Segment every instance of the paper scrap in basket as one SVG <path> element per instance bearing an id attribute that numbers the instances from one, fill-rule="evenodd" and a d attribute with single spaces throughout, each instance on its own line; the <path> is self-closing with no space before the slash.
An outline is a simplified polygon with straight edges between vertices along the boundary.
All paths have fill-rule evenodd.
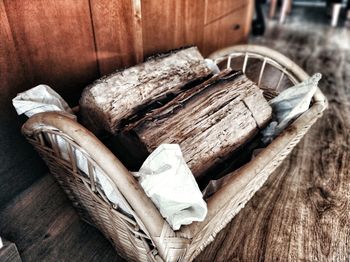
<path id="1" fill-rule="evenodd" d="M 179 144 L 162 144 L 153 151 L 145 161 L 138 172 L 133 173 L 139 178 L 139 182 L 146 193 L 158 208 L 161 214 L 167 221 L 174 230 L 178 230 L 181 225 L 187 225 L 195 221 L 203 221 L 207 213 L 207 203 L 202 199 L 202 194 L 192 173 L 184 160 Z"/>
<path id="2" fill-rule="evenodd" d="M 43 84 L 32 88 L 24 92 L 18 94 L 12 101 L 13 105 L 17 111 L 18 115 L 24 114 L 29 117 L 35 114 L 43 112 L 54 111 L 64 111 L 68 113 L 73 114 L 72 110 L 66 102 L 61 96 L 48 86 Z"/>
<path id="3" fill-rule="evenodd" d="M 269 101 L 269 103 L 273 110 L 273 121 L 262 131 L 263 137 L 262 141 L 266 144 L 270 142 L 287 127 L 290 122 L 295 119 L 303 113 L 309 108 L 312 98 L 315 93 L 317 89 L 318 83 L 322 76 L 320 73 L 316 73 L 311 77 L 300 83 L 283 91 L 276 97 Z"/>

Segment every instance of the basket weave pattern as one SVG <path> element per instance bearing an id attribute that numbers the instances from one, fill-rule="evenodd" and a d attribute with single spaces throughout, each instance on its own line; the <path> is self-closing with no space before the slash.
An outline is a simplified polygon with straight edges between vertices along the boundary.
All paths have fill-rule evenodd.
<path id="1" fill-rule="evenodd" d="M 90 174 L 85 174 L 77 168 L 74 157 L 70 153 L 70 162 L 62 158 L 58 150 L 57 140 L 53 139 L 58 135 L 62 138 L 70 145 L 70 152 L 77 150 L 84 152 L 79 146 L 66 135 L 56 130 L 46 128 L 42 128 L 31 137 L 26 137 L 29 141 L 36 149 L 49 167 L 51 173 L 62 188 L 79 214 L 82 220 L 96 227 L 102 232 L 118 251 L 119 254 L 131 261 L 148 261 L 148 253 L 150 253 L 150 238 L 144 234 L 135 220 L 130 218 L 118 211 L 118 207 L 109 202 L 103 192 L 98 189 L 92 190 L 91 185 Z M 93 160 L 86 154 L 84 154 L 92 165 L 96 165 Z M 50 145 L 44 142 L 44 137 L 50 137 Z"/>

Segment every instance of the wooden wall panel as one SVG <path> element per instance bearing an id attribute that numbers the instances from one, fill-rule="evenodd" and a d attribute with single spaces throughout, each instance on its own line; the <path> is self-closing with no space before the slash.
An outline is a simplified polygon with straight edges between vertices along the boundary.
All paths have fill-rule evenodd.
<path id="1" fill-rule="evenodd" d="M 92 17 L 94 29 L 97 52 L 97 56 L 101 75 L 109 74 L 115 70 L 115 69 L 132 65 L 143 60 L 142 34 L 140 6 L 140 0 L 91 0 Z"/>
<path id="2" fill-rule="evenodd" d="M 223 17 L 229 14 L 243 6 L 245 5 L 250 1 L 242 0 L 205 0 L 205 24 L 207 24 Z"/>
<path id="3" fill-rule="evenodd" d="M 95 48 L 88 0 L 62 0 L 58 1 L 52 0 L 24 0 L 20 1 L 4 0 L 5 8 L 15 44 L 23 66 L 24 73 L 27 77 L 30 84 L 27 88 L 34 84 L 47 83 L 57 90 L 66 98 L 71 102 L 75 102 L 77 99 L 82 86 L 90 82 L 98 76 Z"/>
<path id="4" fill-rule="evenodd" d="M 33 149 L 23 138 L 20 133 L 20 128 L 21 124 L 11 104 L 11 99 L 17 92 L 21 91 L 25 88 L 27 81 L 26 77 L 23 73 L 24 70 L 21 62 L 21 58 L 17 51 L 3 1 L 0 0 L 0 149 L 0 159 L 1 163 L 0 168 L 0 207 L 24 189 L 30 185 L 45 172 L 44 165 L 37 155 L 33 153 Z"/>
<path id="5" fill-rule="evenodd" d="M 142 15 L 143 41 L 144 53 L 145 57 L 158 52 L 163 52 L 168 50 L 177 48 L 188 45 L 196 45 L 202 47 L 204 17 L 204 0 L 181 0 L 183 1 L 173 0 L 156 1 L 152 0 L 143 0 L 141 5 Z"/>
<path id="6" fill-rule="evenodd" d="M 247 36 L 247 32 L 250 27 L 250 25 L 246 23 L 245 18 L 246 17 L 251 15 L 251 6 L 245 6 L 209 24 L 204 27 L 204 46 L 202 50 L 203 55 L 207 56 L 211 53 L 221 48 L 240 43 L 246 41 Z"/>
<path id="7" fill-rule="evenodd" d="M 0 207 L 17 194 L 30 185 L 47 171 L 42 161 L 23 137 L 20 132 L 21 125 L 26 118 L 17 116 L 11 102 L 16 93 L 21 92 L 41 83 L 48 84 L 62 95 L 74 106 L 77 102 L 80 92 L 84 86 L 98 77 L 95 49 L 90 15 L 89 4 L 88 0 L 78 0 L 74 1 L 64 0 L 57 1 L 51 0 L 37 0 L 33 1 L 25 0 L 0 0 L 0 149 Z"/>
<path id="8" fill-rule="evenodd" d="M 0 80 L 1 86 L 0 84 L 1 97 L 9 97 L 15 94 L 17 90 L 11 87 L 21 86 L 25 81 L 25 77 L 23 73 L 24 69 L 20 61 L 20 58 L 18 54 L 12 34 L 10 26 L 4 4 L 1 0 L 0 3 Z"/>

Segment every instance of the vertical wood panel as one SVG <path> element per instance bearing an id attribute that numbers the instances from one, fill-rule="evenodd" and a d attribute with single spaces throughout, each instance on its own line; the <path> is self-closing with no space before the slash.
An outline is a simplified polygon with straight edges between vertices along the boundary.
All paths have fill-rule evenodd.
<path id="1" fill-rule="evenodd" d="M 6 12 L 5 7 L 2 0 L 0 0 L 0 84 L 1 98 L 9 97 L 17 92 L 16 87 L 21 85 L 25 82 L 25 78 L 23 72 L 24 69 L 20 62 L 20 58 L 17 52 Z M 13 88 L 10 88 L 12 84 Z"/>
<path id="2" fill-rule="evenodd" d="M 144 55 L 148 56 L 152 54 L 165 51 L 187 45 L 196 45 L 202 47 L 204 17 L 204 0 L 184 0 L 180 1 L 172 0 L 157 1 L 149 0 L 142 0 L 142 17 L 143 39 Z"/>
<path id="3" fill-rule="evenodd" d="M 98 60 L 101 74 L 108 74 L 115 70 L 115 69 L 132 65 L 142 61 L 143 57 L 142 48 L 142 33 L 140 11 L 140 0 L 91 0 L 92 17 L 94 29 Z"/>
<path id="4" fill-rule="evenodd" d="M 38 156 L 33 154 L 33 150 L 23 138 L 20 133 L 20 122 L 11 103 L 11 98 L 24 89 L 27 82 L 26 76 L 23 74 L 24 68 L 21 62 L 21 59 L 17 51 L 3 1 L 0 0 L 0 149 L 0 159 L 1 163 L 0 168 L 0 207 L 21 191 L 33 183 L 46 170 Z"/>
<path id="5" fill-rule="evenodd" d="M 87 0 L 68 1 L 40 0 L 31 1 L 27 0 L 0 0 L 0 134 L 0 206 L 30 185 L 47 171 L 39 157 L 20 134 L 20 128 L 25 118 L 18 118 L 10 101 L 16 94 L 32 87 L 37 84 L 45 83 L 50 85 L 67 99 L 72 104 L 76 104 L 82 88 L 98 76 L 97 71 L 96 56 L 93 38 L 89 7 Z"/>
<path id="6" fill-rule="evenodd" d="M 4 0 L 5 8 L 12 33 L 16 49 L 20 57 L 24 72 L 28 79 L 30 84 L 47 83 L 57 90 L 66 98 L 70 101 L 76 101 L 82 86 L 95 79 L 98 75 L 96 63 L 96 56 L 88 0 L 75 0 L 77 1 L 63 0 L 58 1 L 52 0 L 38 0 L 34 1 L 26 0 L 18 1 L 8 0 Z"/>
<path id="7" fill-rule="evenodd" d="M 238 9 L 244 5 L 248 2 L 252 2 L 253 1 L 239 0 L 205 0 L 205 24 L 207 24 L 223 17 L 226 15 L 231 13 L 237 9 Z"/>
<path id="8" fill-rule="evenodd" d="M 244 18 L 247 16 L 248 12 L 247 6 L 242 7 L 242 8 L 235 11 L 224 17 L 209 24 L 204 27 L 204 47 L 202 51 L 203 55 L 206 56 L 218 49 L 233 45 L 245 41 L 245 37 L 246 27 L 250 28 L 249 24 L 245 22 Z"/>

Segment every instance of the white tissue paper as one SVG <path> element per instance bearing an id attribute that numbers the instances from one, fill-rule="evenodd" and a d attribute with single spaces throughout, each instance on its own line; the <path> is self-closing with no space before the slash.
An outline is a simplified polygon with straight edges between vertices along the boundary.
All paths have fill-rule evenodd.
<path id="1" fill-rule="evenodd" d="M 24 114 L 29 117 L 35 114 L 43 112 L 54 111 L 64 111 L 68 113 L 73 114 L 72 110 L 59 94 L 46 85 L 39 85 L 26 91 L 18 94 L 12 101 L 13 105 L 17 111 L 18 115 Z"/>
<path id="2" fill-rule="evenodd" d="M 262 141 L 266 144 L 270 142 L 279 134 L 284 130 L 291 121 L 295 119 L 308 109 L 312 98 L 317 89 L 318 83 L 322 76 L 319 72 L 313 75 L 313 76 L 302 82 L 281 92 L 278 96 L 273 99 L 269 101 L 269 103 L 273 110 L 273 121 L 262 131 L 263 137 Z"/>
<path id="3" fill-rule="evenodd" d="M 163 216 L 174 230 L 178 230 L 181 225 L 187 225 L 195 221 L 203 221 L 207 213 L 207 207 L 206 202 L 202 199 L 202 194 L 191 171 L 188 167 L 184 159 L 179 145 L 175 144 L 162 144 L 147 158 L 138 172 L 135 172 L 135 176 L 139 177 L 139 182 L 146 193 L 152 200 L 158 208 Z"/>

